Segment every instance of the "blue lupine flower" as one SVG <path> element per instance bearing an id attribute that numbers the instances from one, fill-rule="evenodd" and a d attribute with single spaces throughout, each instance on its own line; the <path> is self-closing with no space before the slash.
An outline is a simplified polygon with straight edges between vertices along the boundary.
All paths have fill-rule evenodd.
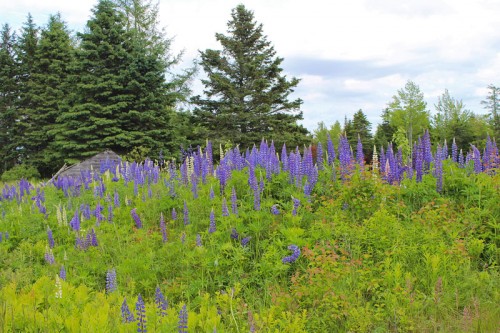
<path id="1" fill-rule="evenodd" d="M 239 237 L 239 235 L 236 229 L 237 228 L 232 228 L 232 231 L 230 237 L 233 239 L 237 240 Z"/>
<path id="2" fill-rule="evenodd" d="M 222 216 L 229 216 L 229 212 L 226 199 L 225 196 L 222 201 Z"/>
<path id="3" fill-rule="evenodd" d="M 188 314 L 185 303 L 179 313 L 178 332 L 181 333 L 187 333 L 188 325 Z"/>
<path id="4" fill-rule="evenodd" d="M 317 147 L 316 156 L 317 166 L 318 170 L 323 170 L 323 165 L 324 161 L 323 156 L 323 148 L 321 142 L 318 142 Z"/>
<path id="5" fill-rule="evenodd" d="M 202 241 L 201 236 L 202 235 L 198 234 L 196 236 L 196 246 L 201 247 L 202 245 Z"/>
<path id="6" fill-rule="evenodd" d="M 155 292 L 155 303 L 157 307 L 158 313 L 159 311 L 159 316 L 162 317 L 166 315 L 166 311 L 168 307 L 168 303 L 161 291 L 160 287 L 158 286 L 157 285 Z"/>
<path id="7" fill-rule="evenodd" d="M 162 239 L 163 243 L 167 242 L 168 238 L 167 237 L 166 224 L 164 218 L 163 213 L 161 213 L 160 218 L 160 228 L 162 235 Z"/>
<path id="8" fill-rule="evenodd" d="M 363 147 L 362 142 L 360 138 L 360 135 L 358 134 L 357 148 L 356 153 L 356 161 L 359 166 L 360 166 L 362 170 L 364 166 L 364 158 Z"/>
<path id="9" fill-rule="evenodd" d="M 133 322 L 135 321 L 135 319 L 129 308 L 125 297 L 121 307 L 122 320 L 124 323 Z"/>
<path id="10" fill-rule="evenodd" d="M 271 213 L 274 215 L 279 215 L 280 213 L 280 212 L 276 204 L 272 206 L 271 209 Z"/>
<path id="11" fill-rule="evenodd" d="M 137 321 L 138 328 L 137 332 L 147 332 L 146 323 L 146 314 L 144 301 L 141 295 L 139 293 L 138 298 L 136 305 L 136 314 L 138 322 Z"/>
<path id="12" fill-rule="evenodd" d="M 52 231 L 49 226 L 48 228 L 47 226 L 47 233 L 49 246 L 51 249 L 54 248 L 55 243 L 53 237 Z"/>
<path id="13" fill-rule="evenodd" d="M 140 229 L 143 227 L 142 222 L 139 216 L 136 211 L 136 208 L 135 208 L 130 211 L 132 212 L 130 212 L 133 219 L 137 228 Z"/>
<path id="14" fill-rule="evenodd" d="M 290 245 L 289 244 L 288 249 L 292 251 L 292 254 L 289 256 L 284 257 L 282 260 L 283 263 L 291 263 L 295 262 L 298 258 L 300 256 L 301 252 L 298 246 L 294 245 Z"/>
<path id="15" fill-rule="evenodd" d="M 327 133 L 327 161 L 329 165 L 331 165 L 333 164 L 336 157 L 335 154 L 335 148 L 329 133 Z"/>
<path id="16" fill-rule="evenodd" d="M 293 202 L 293 208 L 292 215 L 297 215 L 297 210 L 300 205 L 300 200 L 296 198 L 292 198 Z"/>
<path id="17" fill-rule="evenodd" d="M 237 198 L 236 191 L 234 187 L 232 189 L 231 200 L 232 208 L 232 212 L 233 214 L 238 215 Z"/>
<path id="18" fill-rule="evenodd" d="M 213 209 L 212 208 L 210 215 L 210 221 L 208 233 L 212 233 L 216 231 L 216 227 L 215 216 Z"/>
<path id="19" fill-rule="evenodd" d="M 247 246 L 249 242 L 252 239 L 250 238 L 252 237 L 248 236 L 241 239 L 241 244 L 243 247 Z"/>
<path id="20" fill-rule="evenodd" d="M 184 217 L 184 225 L 188 225 L 189 223 L 189 212 L 188 210 L 187 203 L 188 202 L 184 201 L 184 209 L 183 213 Z"/>
<path id="21" fill-rule="evenodd" d="M 116 271 L 113 267 L 113 269 L 108 270 L 106 276 L 106 291 L 108 294 L 114 291 L 116 291 L 117 287 L 116 275 Z"/>
<path id="22" fill-rule="evenodd" d="M 59 273 L 59 277 L 63 280 L 66 280 L 66 271 L 64 266 L 62 265 Z"/>
<path id="23" fill-rule="evenodd" d="M 74 231 L 79 231 L 80 229 L 80 214 L 78 208 L 75 211 L 74 215 L 70 222 L 70 225 Z"/>

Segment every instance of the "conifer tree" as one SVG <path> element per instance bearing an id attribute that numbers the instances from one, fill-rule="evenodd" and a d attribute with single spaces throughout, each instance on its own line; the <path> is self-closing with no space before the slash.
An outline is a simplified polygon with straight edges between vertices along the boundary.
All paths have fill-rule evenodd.
<path id="1" fill-rule="evenodd" d="M 15 164 L 17 160 L 17 145 L 18 133 L 16 125 L 18 119 L 17 108 L 18 87 L 17 82 L 17 71 L 14 52 L 15 36 L 12 32 L 9 25 L 5 23 L 0 33 L 0 126 L 0 172 L 7 170 Z"/>
<path id="2" fill-rule="evenodd" d="M 361 140 L 365 157 L 365 161 L 370 162 L 372 157 L 373 149 L 373 137 L 371 131 L 371 124 L 368 120 L 366 116 L 360 108 L 353 116 L 353 119 L 348 121 L 344 130 L 351 147 L 355 147 L 357 145 L 358 135 Z"/>
<path id="3" fill-rule="evenodd" d="M 29 163 L 35 166 L 43 176 L 49 176 L 62 165 L 62 155 L 53 147 L 54 135 L 57 131 L 56 121 L 59 115 L 69 110 L 69 96 L 71 92 L 70 79 L 74 51 L 69 33 L 59 14 L 50 16 L 47 27 L 42 29 L 36 52 L 30 89 L 27 93 L 31 102 L 24 111 L 29 115 L 25 120 L 28 130 L 25 134 L 26 141 L 24 145 Z"/>
<path id="4" fill-rule="evenodd" d="M 288 79 L 283 73 L 281 66 L 283 58 L 277 57 L 274 48 L 263 33 L 263 26 L 254 22 L 254 13 L 239 4 L 231 13 L 232 18 L 228 23 L 228 35 L 217 33 L 216 38 L 223 50 L 207 49 L 201 53 L 201 65 L 208 78 L 201 81 L 205 85 L 204 97 L 196 96 L 192 101 L 197 105 L 194 114 L 198 122 L 208 129 L 207 135 L 216 141 L 231 141 L 245 148 L 259 141 L 264 137 L 275 140 L 278 146 L 285 142 L 289 146 L 305 143 L 307 130 L 296 123 L 303 118 L 300 109 L 302 103 L 301 99 L 289 100 L 291 94 L 300 81 L 295 78 Z"/>

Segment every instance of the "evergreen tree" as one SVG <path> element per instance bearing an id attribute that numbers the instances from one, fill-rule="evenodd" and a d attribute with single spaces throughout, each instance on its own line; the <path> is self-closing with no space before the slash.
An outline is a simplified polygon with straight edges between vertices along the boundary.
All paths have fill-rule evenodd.
<path id="1" fill-rule="evenodd" d="M 126 153 L 131 150 L 132 144 L 139 134 L 127 132 L 124 125 L 133 118 L 133 114 L 129 115 L 130 106 L 135 97 L 132 91 L 125 88 L 131 78 L 129 67 L 132 62 L 130 36 L 125 30 L 125 17 L 116 10 L 114 4 L 108 0 L 101 0 L 93 10 L 93 16 L 87 23 L 86 32 L 77 34 L 81 40 L 80 46 L 76 53 L 75 82 L 75 97 L 68 112 L 61 114 L 58 119 L 60 125 L 55 133 L 55 143 L 57 148 L 63 155 L 66 161 L 70 162 L 94 155 L 108 148 L 118 153 Z"/>
<path id="2" fill-rule="evenodd" d="M 217 141 L 231 141 L 246 148 L 264 138 L 273 139 L 278 146 L 285 142 L 289 147 L 306 142 L 307 130 L 296 122 L 302 119 L 302 113 L 299 109 L 302 103 L 301 99 L 289 100 L 290 95 L 299 82 L 296 78 L 289 79 L 283 75 L 281 65 L 284 58 L 277 57 L 274 48 L 263 33 L 263 26 L 254 22 L 254 14 L 242 5 L 238 5 L 231 13 L 232 18 L 228 23 L 228 35 L 216 33 L 216 39 L 222 46 L 222 50 L 208 49 L 201 53 L 201 65 L 208 78 L 201 81 L 205 87 L 204 93 L 206 98 L 197 96 L 192 100 L 197 106 L 194 111 L 197 121 L 207 128 L 209 136 Z"/>
<path id="3" fill-rule="evenodd" d="M 0 39 L 0 173 L 7 170 L 15 164 L 17 160 L 17 144 L 18 134 L 16 124 L 18 122 L 17 103 L 18 92 L 17 79 L 17 71 L 14 52 L 15 36 L 11 31 L 10 25 L 6 24 L 2 27 Z"/>
<path id="4" fill-rule="evenodd" d="M 370 162 L 372 157 L 373 151 L 373 137 L 371 131 L 371 124 L 368 120 L 366 116 L 360 108 L 353 116 L 353 119 L 348 121 L 346 125 L 345 130 L 346 135 L 351 147 L 356 147 L 358 141 L 358 137 L 360 138 L 363 146 L 364 157 L 365 161 Z"/>
<path id="5" fill-rule="evenodd" d="M 380 149 L 380 147 L 387 147 L 388 143 L 392 142 L 393 136 L 395 134 L 396 130 L 390 123 L 389 109 L 386 108 L 383 112 L 381 117 L 382 119 L 382 123 L 378 124 L 375 134 L 374 139 L 374 145 Z"/>
<path id="6" fill-rule="evenodd" d="M 489 112 L 489 122 L 491 127 L 493 131 L 492 136 L 494 136 L 498 142 L 500 139 L 500 88 L 493 85 L 488 85 L 488 91 L 489 89 L 488 95 L 485 100 L 481 101 L 481 103 Z"/>
<path id="7" fill-rule="evenodd" d="M 17 102 L 18 110 L 18 121 L 16 125 L 20 134 L 20 138 L 17 149 L 19 156 L 19 160 L 24 161 L 28 161 L 31 156 L 27 156 L 26 149 L 27 142 L 26 141 L 27 134 L 32 130 L 29 110 L 32 110 L 33 103 L 31 91 L 33 84 L 34 69 L 36 60 L 36 54 L 38 49 L 39 31 L 32 18 L 31 14 L 28 14 L 27 20 L 24 24 L 21 30 L 20 35 L 15 45 L 15 49 L 17 65 L 18 85 L 18 98 Z"/>
<path id="8" fill-rule="evenodd" d="M 69 82 L 74 52 L 70 36 L 65 24 L 59 14 L 50 16 L 48 24 L 41 32 L 34 63 L 30 90 L 26 92 L 29 97 L 31 104 L 26 107 L 25 111 L 28 116 L 25 120 L 27 127 L 26 139 L 24 147 L 29 158 L 28 162 L 36 167 L 43 176 L 48 176 L 62 166 L 62 155 L 53 146 L 57 126 L 56 121 L 59 115 L 69 110 L 68 97 L 72 90 Z"/>

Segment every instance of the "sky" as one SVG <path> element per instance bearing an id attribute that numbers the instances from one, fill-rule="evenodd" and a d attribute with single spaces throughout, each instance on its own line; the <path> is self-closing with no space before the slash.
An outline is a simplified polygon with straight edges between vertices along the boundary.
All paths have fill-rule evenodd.
<path id="1" fill-rule="evenodd" d="M 313 131 L 321 120 L 328 127 L 338 120 L 343 124 L 345 117 L 349 118 L 361 108 L 375 128 L 381 122 L 380 115 L 392 98 L 410 80 L 416 83 L 424 94 L 428 110 L 433 114 L 439 98 L 447 88 L 452 97 L 462 101 L 469 110 L 482 114 L 486 112 L 480 102 L 486 98 L 489 84 L 500 85 L 500 0 L 251 0 L 159 0 L 161 25 L 165 27 L 167 36 L 174 38 L 173 53 L 183 52 L 181 67 L 189 67 L 199 55 L 199 50 L 221 49 L 215 38 L 215 33 L 226 33 L 231 10 L 241 3 L 254 12 L 255 21 L 263 24 L 263 31 L 273 45 L 279 57 L 284 57 L 282 66 L 287 76 L 302 79 L 292 96 L 303 100 L 304 126 Z M 82 31 L 97 0 L 45 0 L 0 0 L 0 24 L 8 23 L 14 28 L 20 28 L 28 13 L 32 14 L 36 24 L 42 26 L 47 23 L 49 15 L 59 12 L 72 31 Z M 192 83 L 195 94 L 201 94 L 203 87 L 199 81 L 201 74 Z"/>

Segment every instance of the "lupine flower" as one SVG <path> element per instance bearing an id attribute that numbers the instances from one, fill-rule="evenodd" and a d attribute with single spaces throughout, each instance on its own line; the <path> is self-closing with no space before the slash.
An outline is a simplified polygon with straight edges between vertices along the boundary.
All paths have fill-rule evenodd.
<path id="1" fill-rule="evenodd" d="M 74 231 L 79 231 L 80 229 L 80 214 L 78 208 L 75 211 L 74 215 L 70 222 L 70 225 Z"/>
<path id="2" fill-rule="evenodd" d="M 56 283 L 55 281 L 56 292 L 55 297 L 59 299 L 63 298 L 62 297 L 62 284 L 58 275 L 56 273 Z"/>
<path id="3" fill-rule="evenodd" d="M 53 254 L 52 249 L 51 249 L 47 247 L 46 250 L 44 257 L 45 261 L 49 264 L 51 265 L 55 263 L 55 259 Z"/>
<path id="4" fill-rule="evenodd" d="M 331 138 L 329 133 L 327 133 L 327 161 L 329 165 L 332 165 L 334 162 L 336 156 L 335 155 L 335 150 L 334 145 Z"/>
<path id="5" fill-rule="evenodd" d="M 142 297 L 139 293 L 138 298 L 136 305 L 136 314 L 138 322 L 138 324 L 137 322 L 138 328 L 137 332 L 141 333 L 143 332 L 147 332 L 146 323 L 146 318 L 145 305 Z"/>
<path id="6" fill-rule="evenodd" d="M 159 316 L 162 317 L 166 315 L 166 311 L 168 307 L 168 303 L 161 291 L 160 287 L 158 286 L 157 285 L 155 292 L 155 303 L 158 310 Z"/>
<path id="7" fill-rule="evenodd" d="M 438 145 L 435 157 L 435 161 L 434 168 L 435 166 L 434 175 L 436 178 L 436 189 L 439 194 L 442 190 L 443 182 L 443 170 L 442 159 L 445 157 L 442 155 L 442 151 Z"/>
<path id="8" fill-rule="evenodd" d="M 98 246 L 98 243 L 96 234 L 94 229 L 92 227 L 90 234 L 90 245 L 96 247 Z"/>
<path id="9" fill-rule="evenodd" d="M 184 201 L 184 208 L 183 212 L 184 218 L 184 225 L 188 225 L 189 223 L 189 213 L 187 205 L 187 203 L 188 202 Z"/>
<path id="10" fill-rule="evenodd" d="M 237 240 L 239 237 L 239 235 L 236 229 L 237 228 L 232 228 L 232 231 L 230 237 L 233 239 Z"/>
<path id="11" fill-rule="evenodd" d="M 210 200 L 214 199 L 215 196 L 212 185 L 210 188 L 209 196 Z"/>
<path id="12" fill-rule="evenodd" d="M 339 152 L 340 168 L 341 176 L 342 180 L 346 180 L 352 168 L 352 155 L 350 146 L 346 136 L 342 135 L 340 139 L 339 146 Z"/>
<path id="13" fill-rule="evenodd" d="M 109 204 L 108 207 L 108 217 L 107 219 L 109 223 L 112 223 L 113 217 L 113 205 Z"/>
<path id="14" fill-rule="evenodd" d="M 113 269 L 108 270 L 106 274 L 106 291 L 108 294 L 114 291 L 116 291 L 117 287 L 116 276 L 116 271 L 113 267 Z"/>
<path id="15" fill-rule="evenodd" d="M 297 210 L 300 205 L 300 200 L 296 198 L 292 198 L 293 202 L 293 209 L 292 214 L 293 216 L 297 215 Z"/>
<path id="16" fill-rule="evenodd" d="M 51 249 L 54 248 L 55 243 L 53 237 L 52 231 L 49 226 L 48 228 L 47 226 L 47 233 L 49 246 Z"/>
<path id="17" fill-rule="evenodd" d="M 124 323 L 133 322 L 135 321 L 135 319 L 129 308 L 125 297 L 124 300 L 122 304 L 121 309 L 122 320 Z"/>
<path id="18" fill-rule="evenodd" d="M 162 239 L 163 243 L 166 243 L 168 239 L 167 237 L 166 224 L 164 218 L 163 213 L 161 213 L 160 218 L 160 228 L 162 235 Z"/>
<path id="19" fill-rule="evenodd" d="M 481 154 L 479 150 L 473 145 L 471 145 L 472 147 L 472 159 L 474 163 L 474 170 L 476 174 L 482 172 Z"/>
<path id="20" fill-rule="evenodd" d="M 213 209 L 212 209 L 210 214 L 210 218 L 209 233 L 212 233 L 216 231 L 216 226 L 215 217 Z"/>
<path id="21" fill-rule="evenodd" d="M 185 303 L 179 313 L 178 332 L 181 333 L 187 333 L 188 325 L 188 314 Z"/>
<path id="22" fill-rule="evenodd" d="M 64 266 L 62 265 L 59 273 L 59 277 L 63 280 L 66 280 L 66 271 Z"/>
<path id="23" fill-rule="evenodd" d="M 177 213 L 175 209 L 176 208 L 172 208 L 172 211 L 171 216 L 173 221 L 176 221 L 177 219 Z"/>
<path id="24" fill-rule="evenodd" d="M 202 235 L 198 234 L 196 236 L 196 246 L 201 247 L 202 245 L 202 241 L 201 236 Z"/>
<path id="25" fill-rule="evenodd" d="M 2 232 L 0 232 L 0 242 L 2 242 L 2 238 L 3 236 Z"/>
<path id="26" fill-rule="evenodd" d="M 274 215 L 279 215 L 280 213 L 279 209 L 278 209 L 277 205 L 273 205 L 271 208 L 271 213 Z"/>
<path id="27" fill-rule="evenodd" d="M 251 239 L 251 238 L 252 237 L 248 236 L 241 239 L 241 244 L 243 247 L 247 246 L 247 245 Z"/>
<path id="28" fill-rule="evenodd" d="M 136 208 L 133 208 L 130 213 L 134 221 L 137 228 L 139 229 L 143 227 L 142 222 L 139 216 L 136 211 Z"/>
<path id="29" fill-rule="evenodd" d="M 236 191 L 234 187 L 232 189 L 231 199 L 232 209 L 232 213 L 236 215 L 238 214 L 237 199 Z"/>
<path id="30" fill-rule="evenodd" d="M 222 201 L 222 216 L 229 216 L 229 212 L 226 199 L 225 196 Z"/>
<path id="31" fill-rule="evenodd" d="M 301 252 L 298 246 L 294 245 L 290 245 L 289 244 L 288 249 L 292 251 L 292 254 L 283 258 L 282 261 L 284 263 L 291 263 L 295 262 L 298 258 L 300 256 Z"/>
<path id="32" fill-rule="evenodd" d="M 360 138 L 360 135 L 358 134 L 357 148 L 356 153 L 356 161 L 362 170 L 364 166 L 364 156 L 362 142 Z"/>

